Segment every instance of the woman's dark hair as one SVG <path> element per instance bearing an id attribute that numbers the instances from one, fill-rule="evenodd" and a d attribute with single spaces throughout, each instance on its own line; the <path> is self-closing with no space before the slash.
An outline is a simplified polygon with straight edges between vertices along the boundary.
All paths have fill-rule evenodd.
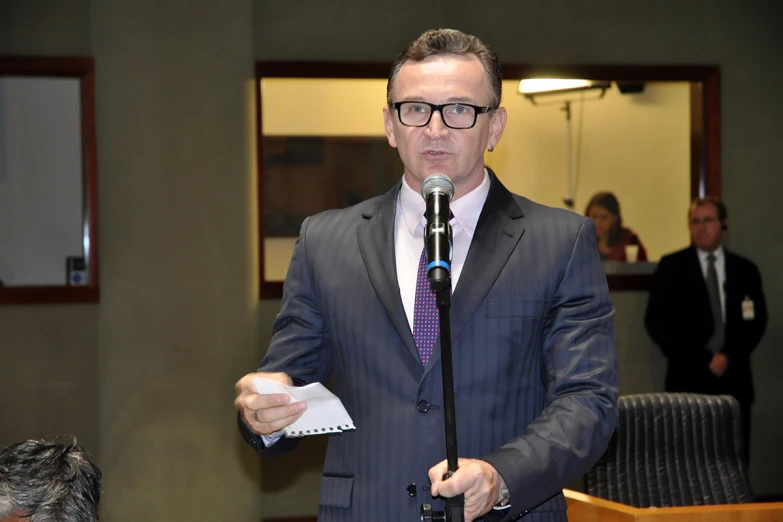
<path id="1" fill-rule="evenodd" d="M 621 239 L 623 235 L 622 217 L 618 200 L 614 194 L 610 192 L 598 192 L 589 201 L 585 209 L 585 216 L 588 216 L 590 209 L 594 206 L 599 206 L 605 209 L 611 214 L 617 218 L 608 235 L 607 244 L 611 246 L 618 243 Z"/>

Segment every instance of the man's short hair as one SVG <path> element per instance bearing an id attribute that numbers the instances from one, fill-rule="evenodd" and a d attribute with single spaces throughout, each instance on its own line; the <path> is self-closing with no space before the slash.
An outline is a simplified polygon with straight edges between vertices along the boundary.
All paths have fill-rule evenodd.
<path id="1" fill-rule="evenodd" d="M 727 225 L 727 209 L 724 203 L 719 199 L 713 196 L 702 197 L 693 199 L 688 210 L 688 219 L 690 219 L 691 212 L 696 208 L 707 205 L 711 205 L 715 207 L 717 211 L 719 220 L 724 227 Z"/>
<path id="2" fill-rule="evenodd" d="M 14 515 L 35 522 L 94 522 L 98 520 L 98 506 L 101 494 L 100 484 L 101 472 L 93 462 L 88 452 L 76 444 L 74 436 L 52 440 L 29 440 L 13 444 L 0 452 L 0 520 Z"/>
<path id="3" fill-rule="evenodd" d="M 492 93 L 491 107 L 495 109 L 499 107 L 502 93 L 502 76 L 501 65 L 497 56 L 489 46 L 476 37 L 453 29 L 437 29 L 424 32 L 404 49 L 397 57 L 392 65 L 387 85 L 387 103 L 391 108 L 392 102 L 391 93 L 394 81 L 402 66 L 408 61 L 420 62 L 430 56 L 439 55 L 475 55 L 482 65 L 489 82 Z"/>

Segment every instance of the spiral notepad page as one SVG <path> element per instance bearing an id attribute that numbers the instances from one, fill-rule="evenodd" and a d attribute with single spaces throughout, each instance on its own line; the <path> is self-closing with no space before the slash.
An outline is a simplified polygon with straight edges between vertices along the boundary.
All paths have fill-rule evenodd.
<path id="1" fill-rule="evenodd" d="M 302 387 L 286 386 L 275 380 L 260 378 L 255 378 L 254 383 L 259 394 L 269 394 L 284 393 L 291 396 L 291 402 L 305 401 L 307 405 L 306 411 L 296 422 L 284 429 L 285 435 L 289 437 L 301 437 L 311 435 L 334 433 L 341 433 L 342 431 L 356 429 L 351 418 L 339 398 L 321 384 L 316 382 Z"/>

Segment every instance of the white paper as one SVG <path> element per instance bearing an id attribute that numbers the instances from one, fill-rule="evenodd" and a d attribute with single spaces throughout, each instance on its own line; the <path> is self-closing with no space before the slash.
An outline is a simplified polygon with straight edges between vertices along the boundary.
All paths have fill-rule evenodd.
<path id="1" fill-rule="evenodd" d="M 316 382 L 302 387 L 286 386 L 275 380 L 260 378 L 255 378 L 254 383 L 259 394 L 271 394 L 284 393 L 291 396 L 291 403 L 305 401 L 308 407 L 304 413 L 296 422 L 284 429 L 285 435 L 289 437 L 300 437 L 312 435 L 334 433 L 341 433 L 342 431 L 356 429 L 351 418 L 339 398 L 321 384 Z"/>

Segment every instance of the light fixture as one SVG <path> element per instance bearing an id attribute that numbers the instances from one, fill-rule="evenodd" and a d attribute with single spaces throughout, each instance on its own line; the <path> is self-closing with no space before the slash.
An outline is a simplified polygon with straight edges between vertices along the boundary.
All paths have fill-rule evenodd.
<path id="1" fill-rule="evenodd" d="M 583 94 L 588 91 L 600 91 L 596 99 L 603 98 L 607 89 L 611 87 L 611 81 L 598 81 L 579 79 L 563 79 L 542 78 L 538 79 L 525 79 L 520 81 L 518 92 L 526 97 L 534 105 L 539 105 L 536 101 L 536 97 L 555 95 L 550 102 L 542 105 L 561 104 L 566 120 L 566 195 L 562 200 L 569 210 L 574 211 L 575 195 L 578 184 L 578 178 L 579 162 L 581 154 L 581 123 L 584 119 L 580 116 L 580 126 L 578 130 L 576 163 L 574 159 L 572 139 L 571 104 L 575 94 L 581 94 L 575 101 L 582 102 L 587 101 Z"/>
<path id="2" fill-rule="evenodd" d="M 539 78 L 535 79 L 525 79 L 521 80 L 517 91 L 531 101 L 531 103 L 536 104 L 536 97 L 548 95 L 569 95 L 574 93 L 595 90 L 600 90 L 599 98 L 604 97 L 605 91 L 611 87 L 611 81 L 599 81 L 579 79 L 568 79 Z"/>

